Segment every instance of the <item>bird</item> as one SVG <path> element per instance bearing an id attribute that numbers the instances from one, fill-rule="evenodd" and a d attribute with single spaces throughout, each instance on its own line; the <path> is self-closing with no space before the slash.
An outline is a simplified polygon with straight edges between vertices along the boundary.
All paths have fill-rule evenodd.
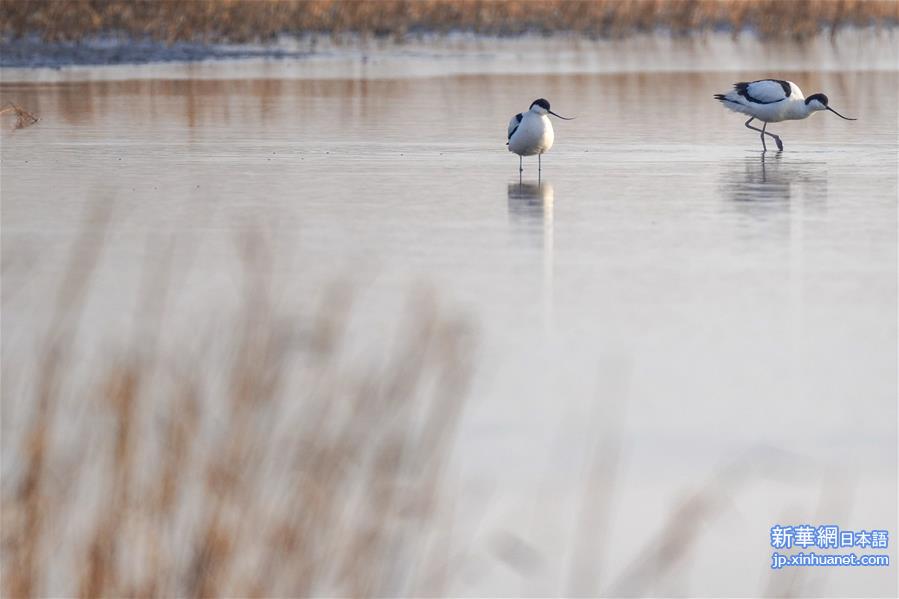
<path id="1" fill-rule="evenodd" d="M 858 120 L 844 116 L 829 106 L 828 97 L 822 93 L 815 93 L 806 98 L 797 84 L 790 81 L 774 79 L 763 79 L 750 82 L 739 82 L 734 84 L 734 89 L 727 94 L 715 94 L 714 98 L 722 102 L 726 108 L 752 117 L 744 123 L 746 127 L 759 132 L 763 145 L 763 151 L 767 151 L 765 140 L 766 135 L 773 137 L 779 151 L 783 151 L 783 144 L 779 136 L 766 131 L 767 123 L 804 119 L 818 111 L 827 110 L 846 120 Z M 750 125 L 756 118 L 764 123 L 761 129 Z"/>
<path id="2" fill-rule="evenodd" d="M 538 172 L 542 171 L 542 154 L 546 152 L 552 147 L 554 140 L 554 131 L 548 115 L 552 115 L 564 120 L 574 120 L 557 114 L 550 109 L 550 104 L 546 99 L 540 98 L 532 102 L 528 111 L 514 115 L 508 124 L 508 139 L 507 144 L 509 151 L 519 155 L 519 173 L 523 172 L 522 157 L 527 156 L 538 155 Z"/>

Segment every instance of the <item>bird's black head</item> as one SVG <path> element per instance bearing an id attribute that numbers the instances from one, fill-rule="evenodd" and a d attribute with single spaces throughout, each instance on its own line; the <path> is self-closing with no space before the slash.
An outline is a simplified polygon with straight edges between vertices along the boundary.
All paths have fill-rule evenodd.
<path id="1" fill-rule="evenodd" d="M 564 117 L 553 112 L 550 108 L 550 103 L 545 99 L 541 98 L 534 101 L 531 105 L 529 109 L 532 112 L 544 116 L 548 114 L 552 115 L 564 120 L 573 120 L 570 118 Z"/>
<path id="2" fill-rule="evenodd" d="M 545 99 L 541 98 L 536 100 L 531 104 L 530 108 L 532 108 L 536 105 L 548 112 L 550 109 L 550 103 Z"/>
<path id="3" fill-rule="evenodd" d="M 826 107 L 828 106 L 828 99 L 826 95 L 822 93 L 816 93 L 811 95 L 805 99 L 805 104 L 808 105 L 811 101 L 816 100 Z"/>
<path id="4" fill-rule="evenodd" d="M 809 112 L 820 111 L 826 110 L 832 112 L 844 120 L 857 120 L 857 119 L 844 116 L 829 106 L 829 102 L 827 96 L 822 93 L 815 93 L 805 99 L 805 104 Z"/>

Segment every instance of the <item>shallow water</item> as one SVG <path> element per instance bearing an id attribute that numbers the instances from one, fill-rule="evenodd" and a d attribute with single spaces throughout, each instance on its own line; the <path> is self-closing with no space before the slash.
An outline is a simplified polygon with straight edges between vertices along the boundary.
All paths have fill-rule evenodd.
<path id="1" fill-rule="evenodd" d="M 66 256 L 78 235 L 93 225 L 97 203 L 112 199 L 112 222 L 86 309 L 82 334 L 85 351 L 120 348 L 134 334 L 144 270 L 173 242 L 176 296 L 167 318 L 190 330 L 219 307 L 234 305 L 239 233 L 250 227 L 270 239 L 279 304 L 312 306 L 327 282 L 348 278 L 363 299 L 358 330 L 395 318 L 410 290 L 423 285 L 472 322 L 480 340 L 476 376 L 456 450 L 457 535 L 468 548 L 454 580 L 453 594 L 578 593 L 578 568 L 597 575 L 600 592 L 742 596 L 783 590 L 789 573 L 770 574 L 768 528 L 779 521 L 833 522 L 848 528 L 887 528 L 896 535 L 897 347 L 897 128 L 895 71 L 778 72 L 810 93 L 823 91 L 852 124 L 826 113 L 769 128 L 783 137 L 786 152 L 761 154 L 759 138 L 710 97 L 757 73 L 716 72 L 535 75 L 464 75 L 387 79 L 182 79 L 174 79 L 2 83 L 0 95 L 41 115 L 39 125 L 2 136 L 2 202 L 4 396 L 20 392 L 38 335 L 47 325 Z M 640 570 L 642 550 L 651 550 L 674 506 L 710 484 L 727 497 L 723 510 L 699 521 L 689 557 L 656 579 Z M 556 140 L 538 184 L 535 159 L 527 159 L 523 178 L 504 144 L 507 119 L 539 95 L 574 122 L 556 122 Z M 820 596 L 895 594 L 895 569 L 803 572 L 796 592 Z M 610 510 L 597 546 L 580 546 L 578 532 L 594 498 Z M 611 490 L 592 495 L 583 485 L 595 455 Z M 506 538 L 534 552 L 537 566 L 522 567 L 501 547 Z M 732 487 L 709 480 L 735 462 L 751 471 Z"/>

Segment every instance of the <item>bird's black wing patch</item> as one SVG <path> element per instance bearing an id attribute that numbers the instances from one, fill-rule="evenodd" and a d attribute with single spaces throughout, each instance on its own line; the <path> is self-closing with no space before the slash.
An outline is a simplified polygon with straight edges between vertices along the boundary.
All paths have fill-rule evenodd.
<path id="1" fill-rule="evenodd" d="M 789 81 L 779 80 L 758 80 L 751 82 L 739 82 L 734 84 L 734 87 L 738 94 L 742 96 L 752 103 L 761 104 L 769 104 L 782 101 L 790 96 L 791 92 L 791 87 Z M 751 84 L 763 82 L 764 81 L 772 81 L 779 84 L 784 91 L 786 97 L 777 100 L 765 101 L 761 100 L 750 95 L 748 89 Z"/>
<path id="2" fill-rule="evenodd" d="M 518 125 L 515 126 L 515 127 L 509 130 L 508 135 L 508 140 L 511 140 L 512 135 L 517 131 Z M 514 117 L 519 124 L 520 124 L 523 118 L 523 114 L 522 113 L 518 113 Z M 507 140 L 507 144 L 508 146 L 508 142 Z"/>
<path id="3" fill-rule="evenodd" d="M 734 88 L 738 94 L 742 96 L 751 102 L 756 101 L 749 95 L 748 91 L 748 87 L 749 83 L 747 82 L 739 82 L 734 84 Z"/>

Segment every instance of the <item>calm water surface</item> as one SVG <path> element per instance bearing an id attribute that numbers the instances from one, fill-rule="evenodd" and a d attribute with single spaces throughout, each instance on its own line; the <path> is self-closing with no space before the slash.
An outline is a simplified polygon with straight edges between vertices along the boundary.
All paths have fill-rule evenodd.
<path id="1" fill-rule="evenodd" d="M 376 323 L 397 320 L 411 291 L 429 287 L 446 308 L 469 319 L 478 335 L 477 371 L 457 447 L 458 538 L 464 540 L 454 593 L 576 593 L 571 571 L 593 568 L 606 592 L 734 595 L 797 588 L 812 594 L 894 594 L 896 569 L 802 573 L 799 581 L 770 574 L 768 528 L 778 521 L 832 521 L 850 528 L 889 528 L 896 535 L 897 321 L 897 72 L 783 72 L 808 94 L 823 90 L 853 124 L 826 113 L 770 127 L 784 139 L 786 152 L 761 154 L 759 138 L 711 97 L 755 73 L 468 75 L 406 79 L 159 79 L 0 84 L 0 101 L 14 100 L 42 116 L 38 126 L 2 136 L 2 203 L 4 396 L 22 394 L 38 336 L 46 327 L 69 251 L 78 235 L 94 226 L 96 205 L 109 199 L 113 218 L 86 309 L 81 341 L 86 352 L 115 351 L 135 335 L 143 272 L 160 259 L 160 247 L 173 247 L 173 297 L 168 318 L 181 332 L 202 328 L 216 310 L 239 304 L 239 235 L 250 228 L 270 239 L 277 301 L 287 308 L 315 305 L 325 284 L 343 278 L 357 290 L 361 312 L 353 325 L 379 349 Z M 726 491 L 722 508 L 696 524 L 691 557 L 650 584 L 640 564 L 673 509 L 735 462 L 752 470 Z M 572 122 L 555 122 L 556 140 L 538 184 L 535 160 L 526 160 L 523 180 L 504 144 L 507 119 L 541 95 Z M 610 511 L 596 546 L 579 546 L 577 532 L 595 499 Z M 618 457 L 604 467 L 613 493 L 585 490 L 583 480 L 608 449 Z M 509 555 L 508 545 L 534 555 L 526 568 Z"/>

